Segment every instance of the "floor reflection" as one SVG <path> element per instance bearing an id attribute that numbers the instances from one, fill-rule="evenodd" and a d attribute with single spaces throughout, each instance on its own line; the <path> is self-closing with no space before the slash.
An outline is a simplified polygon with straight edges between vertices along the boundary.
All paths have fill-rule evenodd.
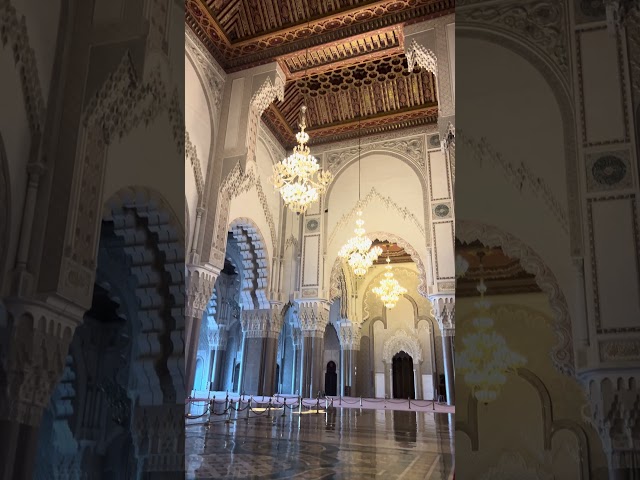
<path id="1" fill-rule="evenodd" d="M 288 412 L 283 416 L 281 411 L 273 411 L 270 416 L 233 419 L 227 423 L 223 420 L 212 422 L 211 426 L 196 425 L 187 427 L 187 479 L 218 479 L 222 478 L 255 479 L 356 479 L 371 478 L 413 480 L 437 480 L 450 478 L 453 461 L 451 424 L 453 419 L 451 414 L 374 410 L 341 409 L 329 408 L 325 413 L 304 415 Z"/>

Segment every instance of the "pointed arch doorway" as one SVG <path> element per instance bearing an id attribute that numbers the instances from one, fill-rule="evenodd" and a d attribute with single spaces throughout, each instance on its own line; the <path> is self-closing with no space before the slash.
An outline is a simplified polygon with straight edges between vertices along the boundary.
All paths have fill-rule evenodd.
<path id="1" fill-rule="evenodd" d="M 392 357 L 392 388 L 393 398 L 406 399 L 410 398 L 415 400 L 415 389 L 413 365 L 413 358 L 403 350 Z"/>

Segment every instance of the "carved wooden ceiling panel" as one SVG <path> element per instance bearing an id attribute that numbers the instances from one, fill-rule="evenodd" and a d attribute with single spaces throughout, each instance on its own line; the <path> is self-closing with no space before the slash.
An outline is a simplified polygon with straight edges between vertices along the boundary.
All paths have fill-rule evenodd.
<path id="1" fill-rule="evenodd" d="M 483 276 L 487 287 L 486 296 L 497 295 L 542 292 L 535 281 L 535 276 L 525 271 L 520 264 L 519 260 L 506 256 L 500 247 L 489 248 L 478 242 L 463 244 L 456 240 L 456 255 L 460 255 L 468 261 L 469 267 L 464 277 L 457 280 L 456 285 L 456 297 L 480 297 L 476 287 Z M 483 270 L 480 269 L 480 257 L 477 252 L 481 252 Z"/>
<path id="2" fill-rule="evenodd" d="M 373 263 L 379 265 L 386 265 L 387 252 L 392 264 L 397 263 L 409 263 L 413 261 L 408 253 L 400 246 L 395 243 L 391 243 L 387 241 L 380 241 L 376 239 L 372 242 L 372 246 L 380 246 L 384 253 Z"/>
<path id="3" fill-rule="evenodd" d="M 428 72 L 409 72 L 404 57 L 403 25 L 453 13 L 456 0 L 185 0 L 187 24 L 228 73 L 275 61 L 279 63 L 287 79 L 284 101 L 272 104 L 262 117 L 285 147 L 290 148 L 295 144 L 299 111 L 303 98 L 307 98 L 309 131 L 312 145 L 354 137 L 360 131 L 364 135 L 437 122 L 437 110 L 434 77 Z M 358 119 L 360 95 L 362 103 L 362 118 Z"/>

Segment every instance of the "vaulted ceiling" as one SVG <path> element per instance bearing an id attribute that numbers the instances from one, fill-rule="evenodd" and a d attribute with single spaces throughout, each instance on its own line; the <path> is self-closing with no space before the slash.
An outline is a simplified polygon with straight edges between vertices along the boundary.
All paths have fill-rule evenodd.
<path id="1" fill-rule="evenodd" d="M 285 147 L 293 147 L 298 126 L 300 106 L 305 101 L 308 107 L 308 131 L 314 144 L 380 132 L 437 122 L 437 108 L 434 77 L 431 73 L 418 69 L 409 71 L 404 53 L 403 26 L 454 12 L 454 0 L 186 0 L 186 22 L 227 72 L 235 72 L 261 64 L 277 61 L 286 76 L 285 99 L 272 104 L 263 115 L 264 121 Z"/>

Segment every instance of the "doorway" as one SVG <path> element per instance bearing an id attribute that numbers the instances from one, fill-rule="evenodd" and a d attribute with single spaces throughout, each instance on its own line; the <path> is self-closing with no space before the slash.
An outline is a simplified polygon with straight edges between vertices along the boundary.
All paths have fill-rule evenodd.
<path id="1" fill-rule="evenodd" d="M 336 365 L 334 361 L 329 361 L 327 365 L 325 376 L 325 395 L 330 396 L 337 396 L 337 378 Z"/>
<path id="2" fill-rule="evenodd" d="M 411 356 L 405 352 L 401 351 L 395 355 L 392 360 L 392 372 L 393 378 L 392 382 L 393 390 L 393 398 L 404 399 L 415 399 L 415 391 L 413 365 L 413 360 Z"/>

